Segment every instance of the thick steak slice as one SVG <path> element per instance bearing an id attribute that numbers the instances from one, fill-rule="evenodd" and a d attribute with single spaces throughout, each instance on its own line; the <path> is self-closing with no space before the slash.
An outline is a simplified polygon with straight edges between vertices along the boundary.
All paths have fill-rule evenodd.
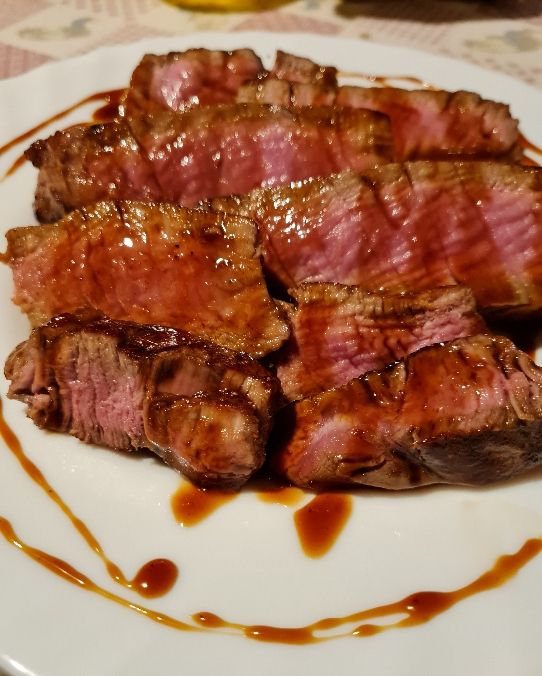
<path id="1" fill-rule="evenodd" d="M 297 108 L 305 106 L 339 106 L 368 109 L 386 114 L 391 121 L 397 159 L 448 159 L 452 156 L 477 159 L 494 158 L 513 160 L 520 158 L 522 153 L 519 143 L 518 122 L 511 115 L 508 105 L 481 98 L 478 94 L 464 91 L 450 92 L 439 90 L 410 90 L 388 87 L 333 87 L 266 78 L 245 84 L 239 90 L 237 101 L 241 102 L 271 104 Z"/>
<path id="2" fill-rule="evenodd" d="M 382 371 L 371 372 L 340 387 L 290 405 L 277 427 L 284 434 L 275 461 L 278 468 L 291 481 L 299 486 L 364 485 L 393 489 L 401 489 L 435 483 L 478 485 L 506 479 L 539 465 L 542 459 L 542 370 L 505 338 L 480 335 L 422 349 L 401 362 Z"/>
<path id="3" fill-rule="evenodd" d="M 190 206 L 207 197 L 245 192 L 257 186 L 270 187 L 315 176 L 324 176 L 350 168 L 358 171 L 392 159 L 393 147 L 388 118 L 378 113 L 363 110 L 322 108 L 291 111 L 270 106 L 236 104 L 223 106 L 195 107 L 182 113 L 164 112 L 107 124 L 72 128 L 32 145 L 26 155 L 39 170 L 35 204 L 36 216 L 43 222 L 54 220 L 70 210 L 101 199 L 132 199 L 168 201 Z"/>
<path id="4" fill-rule="evenodd" d="M 28 340 L 17 347 L 8 358 L 4 373 L 11 382 L 8 396 L 26 403 L 28 414 L 38 426 L 55 431 L 66 432 L 88 443 L 94 443 L 128 451 L 145 447 L 158 454 L 170 465 L 201 485 L 239 486 L 263 463 L 265 443 L 278 392 L 278 382 L 254 360 L 173 329 L 110 320 L 102 316 L 80 314 L 61 316 L 34 330 Z"/>
<path id="5" fill-rule="evenodd" d="M 245 215 L 257 221 L 261 234 L 265 265 L 273 276 L 286 288 L 305 282 L 335 282 L 360 286 L 369 291 L 411 291 L 459 283 L 471 287 L 479 307 L 486 311 L 520 315 L 542 309 L 542 169 L 487 162 L 419 162 L 377 166 L 360 174 L 348 173 L 272 190 L 257 190 L 243 197 L 212 200 L 213 208 Z"/>
<path id="6" fill-rule="evenodd" d="M 191 210 L 172 205 L 131 202 L 102 202 L 72 213 L 58 223 L 12 229 L 7 232 L 8 249 L 3 258 L 12 267 L 15 289 L 14 300 L 36 325 L 58 314 L 84 307 L 95 307 L 113 318 L 181 328 L 230 348 L 260 356 L 277 349 L 289 336 L 288 326 L 269 295 L 263 278 L 254 224 L 246 219 Z"/>
<path id="7" fill-rule="evenodd" d="M 200 48 L 160 55 L 146 54 L 133 72 L 128 90 L 121 108 L 121 115 L 129 116 L 153 113 L 160 109 L 168 108 L 176 111 L 190 105 L 201 104 L 234 103 L 241 84 L 249 80 L 256 80 L 266 73 L 258 56 L 251 49 L 241 49 L 228 52 Z"/>
<path id="8" fill-rule="evenodd" d="M 277 373 L 286 397 L 291 400 L 304 398 L 346 383 L 350 380 L 372 370 L 380 369 L 426 346 L 486 331 L 485 323 L 477 313 L 474 298 L 470 289 L 459 286 L 442 287 L 419 292 L 401 294 L 379 293 L 367 293 L 356 287 L 333 284 L 305 284 L 289 291 L 297 303 L 288 310 L 293 335 L 279 358 Z"/>

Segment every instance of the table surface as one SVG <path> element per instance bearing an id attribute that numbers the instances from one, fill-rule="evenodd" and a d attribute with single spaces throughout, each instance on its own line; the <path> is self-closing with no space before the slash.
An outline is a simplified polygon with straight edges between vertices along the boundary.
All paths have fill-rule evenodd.
<path id="1" fill-rule="evenodd" d="M 381 43 L 414 47 L 421 50 L 455 57 L 520 78 L 542 88 L 542 0 L 488 0 L 482 1 L 434 0 L 297 0 L 278 9 L 264 12 L 223 14 L 194 12 L 176 8 L 159 0 L 0 0 L 0 78 L 12 77 L 48 62 L 88 52 L 101 46 L 132 42 L 147 37 L 172 36 L 199 31 L 227 31 L 254 30 L 310 33 L 361 38 Z"/>

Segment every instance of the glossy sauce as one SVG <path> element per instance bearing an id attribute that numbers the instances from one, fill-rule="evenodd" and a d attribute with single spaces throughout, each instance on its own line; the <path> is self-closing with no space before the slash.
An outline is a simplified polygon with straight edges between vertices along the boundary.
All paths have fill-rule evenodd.
<path id="1" fill-rule="evenodd" d="M 175 584 L 178 574 L 178 569 L 174 563 L 165 559 L 156 559 L 143 565 L 133 579 L 129 580 L 117 565 L 107 557 L 98 541 L 82 520 L 78 518 L 46 479 L 40 470 L 28 457 L 24 452 L 18 439 L 6 422 L 2 413 L 2 401 L 0 397 L 0 435 L 25 472 L 61 510 L 91 549 L 102 561 L 111 578 L 124 587 L 132 590 L 146 597 L 154 597 L 163 595 Z"/>
<path id="2" fill-rule="evenodd" d="M 119 89 L 117 90 L 112 90 L 108 92 L 103 92 L 105 101 L 104 105 L 100 106 L 92 115 L 92 121 L 103 123 L 112 121 L 119 115 L 119 107 L 121 103 L 122 97 L 125 91 L 124 89 Z"/>
<path id="3" fill-rule="evenodd" d="M 466 598 L 500 586 L 512 577 L 542 550 L 542 539 L 530 539 L 514 554 L 501 556 L 491 569 L 466 586 L 450 592 L 419 592 L 408 596 L 397 602 L 376 607 L 341 617 L 325 618 L 303 627 L 295 628 L 260 625 L 245 625 L 225 620 L 213 613 L 204 611 L 191 615 L 194 625 L 131 602 L 102 588 L 65 561 L 30 546 L 17 536 L 8 520 L 0 516 L 0 532 L 5 540 L 44 567 L 65 580 L 87 591 L 96 593 L 114 602 L 140 614 L 155 622 L 183 631 L 216 630 L 226 629 L 254 640 L 290 644 L 304 644 L 315 643 L 348 636 L 359 637 L 369 637 L 386 630 L 424 624 Z M 393 623 L 378 625 L 365 623 L 365 620 L 381 619 L 403 613 L 404 618 Z M 347 624 L 357 624 L 353 630 L 325 635 L 321 633 L 339 628 Z"/>
<path id="4" fill-rule="evenodd" d="M 231 491 L 201 489 L 187 482 L 183 481 L 178 489 L 171 498 L 171 507 L 176 520 L 184 527 L 190 527 L 195 525 L 205 519 L 222 506 L 234 499 L 239 494 Z"/>
<path id="5" fill-rule="evenodd" d="M 529 539 L 515 554 L 501 556 L 491 569 L 466 586 L 452 592 L 419 592 L 408 596 L 397 602 L 376 607 L 341 617 L 325 618 L 303 627 L 293 628 L 262 625 L 245 625 L 225 620 L 213 613 L 204 611 L 192 615 L 193 625 L 137 604 L 108 591 L 98 585 L 66 561 L 35 548 L 24 542 L 15 532 L 10 522 L 0 515 L 0 533 L 7 542 L 48 570 L 68 582 L 86 591 L 92 592 L 160 624 L 182 631 L 218 631 L 225 629 L 254 640 L 292 644 L 316 643 L 346 636 L 367 637 L 389 629 L 411 626 L 425 623 L 468 597 L 500 586 L 513 576 L 542 550 L 542 539 Z M 44 489 L 69 517 L 80 533 L 82 524 L 46 481 L 40 471 L 25 455 L 16 436 L 2 417 L 0 408 L 0 433 L 7 445 L 30 477 Z M 164 585 L 164 569 L 171 575 L 173 563 L 163 560 L 156 560 L 145 564 L 132 582 L 125 586 L 135 589 L 148 596 L 155 596 L 159 594 L 148 592 L 171 588 L 171 580 Z M 397 615 L 404 614 L 404 618 L 393 623 L 381 625 L 368 624 L 364 621 Z M 322 633 L 348 625 L 356 624 L 355 629 L 322 636 Z M 83 530 L 99 548 L 90 532 L 83 525 Z M 104 559 L 101 549 L 97 553 Z"/>
<path id="6" fill-rule="evenodd" d="M 294 520 L 301 546 L 305 554 L 312 558 L 319 558 L 328 552 L 339 536 L 347 522 L 352 510 L 352 496 L 339 493 L 321 493 L 314 498 L 306 505 L 294 513 Z"/>

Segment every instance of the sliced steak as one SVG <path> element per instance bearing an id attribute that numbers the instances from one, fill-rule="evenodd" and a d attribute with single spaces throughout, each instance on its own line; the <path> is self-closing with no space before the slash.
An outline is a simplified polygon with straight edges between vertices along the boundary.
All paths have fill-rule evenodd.
<path id="1" fill-rule="evenodd" d="M 425 348 L 382 371 L 371 372 L 340 387 L 290 405 L 278 427 L 283 435 L 275 460 L 277 467 L 292 482 L 299 486 L 364 485 L 393 489 L 401 489 L 436 483 L 479 485 L 507 479 L 539 465 L 542 459 L 542 370 L 505 338 L 480 335 Z"/>
<path id="2" fill-rule="evenodd" d="M 133 72 L 128 90 L 120 110 L 121 115 L 129 116 L 152 113 L 162 109 L 182 110 L 185 106 L 235 102 L 238 90 L 242 83 L 259 78 L 266 73 L 258 56 L 251 49 L 241 49 L 227 52 L 200 48 L 162 55 L 146 54 Z"/>
<path id="3" fill-rule="evenodd" d="M 303 83 L 330 86 L 337 86 L 337 68 L 329 66 L 322 66 L 314 62 L 307 58 L 296 56 L 277 49 L 275 63 L 269 75 L 270 79 L 279 79 L 289 81 L 293 83 Z"/>
<path id="4" fill-rule="evenodd" d="M 260 356 L 277 349 L 288 337 L 288 326 L 269 295 L 263 278 L 254 224 L 246 219 L 191 210 L 172 205 L 131 202 L 102 202 L 74 212 L 56 224 L 15 228 L 7 232 L 8 248 L 2 259 L 11 266 L 15 288 L 14 300 L 36 325 L 58 314 L 84 307 L 95 307 L 113 318 L 181 328 L 230 348 Z"/>
<path id="5" fill-rule="evenodd" d="M 523 155 L 519 142 L 518 121 L 511 116 L 509 105 L 483 99 L 477 94 L 465 91 L 451 92 L 440 90 L 410 90 L 388 87 L 332 87 L 321 84 L 296 83 L 283 80 L 264 79 L 247 83 L 240 88 L 237 100 L 246 103 L 272 104 L 296 108 L 307 106 L 339 106 L 368 109 L 386 114 L 391 121 L 397 160 L 420 159 L 448 159 L 452 156 L 479 159 L 496 158 L 515 161 Z"/>
<path id="6" fill-rule="evenodd" d="M 470 289 L 459 286 L 442 287 L 426 291 L 402 294 L 378 293 L 367 293 L 356 287 L 333 284 L 306 284 L 289 291 L 297 304 L 288 308 L 293 335 L 279 358 L 277 373 L 286 397 L 291 400 L 300 399 L 343 384 L 354 378 L 372 370 L 380 369 L 428 345 L 480 333 L 486 331 L 485 323 L 476 311 L 475 301 Z"/>
<path id="7" fill-rule="evenodd" d="M 368 291 L 412 291 L 459 283 L 471 287 L 479 307 L 488 312 L 515 315 L 537 312 L 542 306 L 542 169 L 489 162 L 421 162 L 392 164 L 364 171 L 361 175 L 348 173 L 271 190 L 257 190 L 243 197 L 212 200 L 212 208 L 248 216 L 257 222 L 261 234 L 265 264 L 270 273 L 286 288 L 305 282 L 334 282 L 361 286 Z"/>
<path id="8" fill-rule="evenodd" d="M 55 431 L 66 432 L 85 442 L 99 444 L 126 451 L 143 448 L 153 450 L 170 465 L 201 485 L 232 487 L 240 486 L 263 463 L 265 443 L 278 392 L 277 380 L 252 359 L 198 339 L 185 332 L 158 326 L 147 326 L 110 320 L 102 316 L 80 314 L 61 316 L 34 330 L 28 340 L 17 347 L 8 358 L 5 369 L 6 378 L 11 381 L 8 396 L 26 403 L 28 414 L 38 426 Z"/>
<path id="9" fill-rule="evenodd" d="M 101 199 L 132 199 L 168 201 L 190 206 L 207 197 L 245 192 L 257 186 L 269 187 L 315 176 L 324 176 L 349 168 L 359 171 L 392 158 L 392 140 L 387 118 L 381 114 L 363 110 L 320 108 L 292 111 L 268 106 L 237 104 L 192 108 L 182 113 L 164 112 L 107 124 L 75 127 L 33 144 L 26 154 L 39 170 L 35 204 L 36 215 L 42 223 L 57 219 L 70 210 Z"/>

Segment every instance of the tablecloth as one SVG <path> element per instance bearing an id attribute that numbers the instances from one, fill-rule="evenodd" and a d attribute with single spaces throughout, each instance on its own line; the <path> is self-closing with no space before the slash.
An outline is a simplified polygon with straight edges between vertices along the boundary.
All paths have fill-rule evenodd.
<path id="1" fill-rule="evenodd" d="M 0 78 L 11 77 L 48 62 L 84 53 L 105 45 L 121 44 L 149 37 L 181 35 L 197 31 L 230 31 L 253 30 L 312 33 L 326 35 L 357 37 L 381 43 L 414 47 L 421 50 L 455 57 L 520 78 L 542 88 L 542 0 L 487 0 L 483 2 L 448 0 L 298 0 L 273 10 L 254 13 L 212 13 L 188 11 L 174 7 L 160 0 L 1 0 L 0 5 Z"/>

